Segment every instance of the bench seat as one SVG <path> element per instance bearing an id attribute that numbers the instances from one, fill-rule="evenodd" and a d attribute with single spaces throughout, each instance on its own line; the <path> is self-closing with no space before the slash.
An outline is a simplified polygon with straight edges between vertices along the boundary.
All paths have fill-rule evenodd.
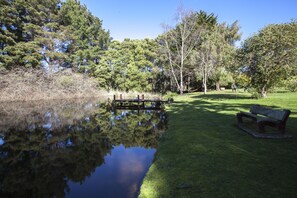
<path id="1" fill-rule="evenodd" d="M 240 112 L 236 114 L 238 124 L 242 124 L 243 122 L 243 117 L 249 118 L 256 122 L 260 130 L 261 131 L 265 131 L 265 126 L 269 126 L 276 127 L 281 133 L 285 133 L 285 128 L 287 120 L 291 112 L 290 110 L 276 110 L 258 105 L 254 105 L 250 108 L 250 112 Z"/>

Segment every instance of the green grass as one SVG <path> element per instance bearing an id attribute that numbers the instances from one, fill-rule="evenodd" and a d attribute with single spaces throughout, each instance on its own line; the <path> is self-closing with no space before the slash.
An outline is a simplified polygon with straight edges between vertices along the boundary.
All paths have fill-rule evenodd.
<path id="1" fill-rule="evenodd" d="M 150 198 L 157 197 L 297 197 L 297 93 L 271 93 L 268 98 L 256 100 L 250 98 L 249 94 L 241 93 L 233 93 L 228 90 L 224 92 L 211 92 L 206 95 L 194 94 L 179 96 L 175 98 L 175 103 L 168 107 L 169 117 L 169 127 L 161 139 L 155 158 L 141 186 L 140 197 L 146 197 Z M 296 137 L 292 139 L 256 139 L 237 128 L 235 114 L 240 111 L 248 111 L 252 104 L 259 104 L 278 109 L 286 108 L 292 111 L 287 124 L 287 131 Z"/>

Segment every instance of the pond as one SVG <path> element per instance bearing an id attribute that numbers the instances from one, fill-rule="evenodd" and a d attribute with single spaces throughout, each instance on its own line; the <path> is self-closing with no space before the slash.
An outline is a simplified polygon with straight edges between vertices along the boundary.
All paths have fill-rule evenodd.
<path id="1" fill-rule="evenodd" d="M 88 99 L 83 101 L 74 100 L 62 101 L 48 101 L 24 103 L 0 103 L 0 197 L 137 197 L 141 183 L 147 171 L 153 160 L 159 138 L 165 130 L 167 121 L 165 112 L 161 110 L 157 111 L 147 110 L 134 111 L 130 110 L 118 110 L 114 113 L 105 102 Z"/>

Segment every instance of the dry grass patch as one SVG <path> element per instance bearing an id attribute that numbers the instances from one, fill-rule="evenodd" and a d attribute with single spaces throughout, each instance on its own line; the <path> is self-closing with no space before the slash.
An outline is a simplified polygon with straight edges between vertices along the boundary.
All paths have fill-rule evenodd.
<path id="1" fill-rule="evenodd" d="M 53 74 L 47 74 L 39 70 L 25 70 L 19 69 L 6 73 L 0 75 L 0 101 L 27 101 L 32 100 L 55 99 L 82 98 L 91 97 L 95 97 L 107 94 L 106 92 L 98 89 L 96 81 L 86 75 L 72 72 L 70 68 L 63 71 Z"/>

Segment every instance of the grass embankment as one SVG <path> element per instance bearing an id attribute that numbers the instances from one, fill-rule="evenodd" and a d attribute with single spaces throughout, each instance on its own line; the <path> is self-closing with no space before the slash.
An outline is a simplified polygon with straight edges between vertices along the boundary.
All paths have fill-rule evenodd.
<path id="1" fill-rule="evenodd" d="M 154 161 L 145 178 L 141 187 L 140 197 L 266 197 L 296 197 L 297 191 L 297 93 L 278 93 L 270 94 L 267 98 L 258 100 L 252 99 L 248 94 L 227 92 L 219 93 L 212 92 L 206 95 L 192 94 L 176 97 L 174 104 L 168 107 L 169 117 L 169 127 L 160 142 Z M 293 134 L 296 138 L 290 139 L 256 139 L 237 128 L 235 114 L 240 111 L 248 111 L 252 104 L 260 104 L 275 108 L 286 108 L 292 111 L 287 124 L 287 131 Z"/>

